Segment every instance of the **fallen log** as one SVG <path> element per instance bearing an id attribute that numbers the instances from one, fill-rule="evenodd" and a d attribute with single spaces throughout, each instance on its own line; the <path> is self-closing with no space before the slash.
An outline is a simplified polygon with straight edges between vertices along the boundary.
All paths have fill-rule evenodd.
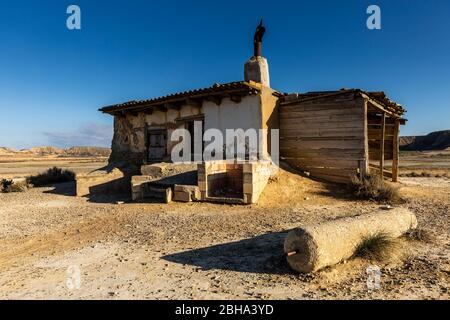
<path id="1" fill-rule="evenodd" d="M 334 265 L 353 256 L 358 245 L 365 237 L 382 233 L 395 239 L 408 231 L 417 227 L 417 220 L 414 214 L 408 210 L 403 208 L 393 208 L 395 209 L 377 211 L 373 213 L 352 217 L 344 218 L 319 224 L 302 227 L 289 232 L 285 240 L 284 249 L 288 263 L 291 268 L 299 272 L 306 273 L 317 271 L 325 267 Z"/>

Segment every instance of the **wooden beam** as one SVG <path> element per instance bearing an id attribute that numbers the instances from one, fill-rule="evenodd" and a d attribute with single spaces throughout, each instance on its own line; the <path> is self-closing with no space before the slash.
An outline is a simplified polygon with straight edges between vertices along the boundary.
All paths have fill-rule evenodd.
<path id="1" fill-rule="evenodd" d="M 393 108 L 388 106 L 384 106 L 380 104 L 376 101 L 371 98 L 365 94 L 362 94 L 362 96 L 366 98 L 369 102 L 373 106 L 383 112 L 387 113 L 392 116 L 396 118 L 400 118 L 402 116 L 400 115 L 398 110 L 393 110 Z"/>
<path id="2" fill-rule="evenodd" d="M 364 136 L 364 160 L 360 162 L 359 168 L 361 177 L 369 173 L 369 142 L 368 137 L 369 139 L 368 126 L 368 105 L 367 100 L 363 97 L 361 97 L 357 99 L 360 105 L 361 103 L 363 108 L 364 126 L 363 132 Z"/>
<path id="3" fill-rule="evenodd" d="M 178 103 L 165 103 L 164 105 L 166 109 L 170 109 L 179 110 L 181 109 L 181 105 Z"/>
<path id="4" fill-rule="evenodd" d="M 124 118 L 125 116 L 124 112 L 118 111 L 120 112 L 116 112 L 112 114 L 115 118 L 116 117 Z"/>
<path id="5" fill-rule="evenodd" d="M 166 112 L 167 110 L 166 106 L 164 105 L 158 105 L 154 107 L 154 110 L 157 111 Z"/>
<path id="6" fill-rule="evenodd" d="M 386 169 L 384 169 L 383 172 L 384 177 L 386 177 L 391 178 L 392 176 L 392 172 Z M 372 171 L 379 172 L 380 170 L 378 166 L 376 165 L 369 165 L 370 170 Z"/>
<path id="7" fill-rule="evenodd" d="M 381 178 L 383 178 L 384 166 L 384 158 L 385 140 L 385 135 L 386 119 L 386 115 L 384 112 L 382 115 L 382 129 L 381 127 L 382 133 L 382 138 L 380 142 L 380 174 Z"/>
<path id="8" fill-rule="evenodd" d="M 222 100 L 222 98 L 218 96 L 209 96 L 205 98 L 208 101 L 210 101 L 214 103 L 219 106 L 221 104 Z"/>
<path id="9" fill-rule="evenodd" d="M 236 103 L 240 103 L 242 99 L 242 97 L 240 95 L 230 94 L 230 100 Z"/>
<path id="10" fill-rule="evenodd" d="M 392 181 L 394 182 L 398 182 L 398 176 L 399 156 L 399 134 L 400 120 L 396 120 L 394 129 L 393 146 L 393 151 L 392 172 Z"/>
<path id="11" fill-rule="evenodd" d="M 187 104 L 192 106 L 200 108 L 202 105 L 202 101 L 199 99 L 187 98 L 186 101 Z"/>

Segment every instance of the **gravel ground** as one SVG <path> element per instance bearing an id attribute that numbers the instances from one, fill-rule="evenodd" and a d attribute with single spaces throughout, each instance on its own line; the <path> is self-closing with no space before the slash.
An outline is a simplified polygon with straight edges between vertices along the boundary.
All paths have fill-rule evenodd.
<path id="1" fill-rule="evenodd" d="M 185 204 L 128 203 L 119 205 L 112 198 L 96 203 L 72 196 L 74 186 L 70 184 L 59 185 L 55 188 L 38 188 L 15 194 L 0 194 L 0 298 L 5 299 L 287 299 L 449 299 L 449 231 L 450 185 L 447 178 L 403 178 L 401 191 L 406 199 L 404 205 L 417 214 L 420 227 L 429 230 L 433 236 L 430 242 L 402 239 L 402 259 L 378 265 L 381 269 L 381 289 L 368 291 L 366 268 L 377 263 L 359 259 L 353 259 L 311 275 L 299 275 L 290 271 L 283 256 L 282 247 L 285 235 L 292 228 L 303 225 L 376 210 L 379 206 L 372 202 L 352 200 L 341 187 L 326 185 L 284 172 L 278 180 L 272 181 L 266 189 L 259 204 L 250 206 L 234 206 L 197 203 Z M 80 270 L 81 283 L 73 288 L 71 274 Z M 417 183 L 417 179 L 424 179 L 423 183 Z"/>

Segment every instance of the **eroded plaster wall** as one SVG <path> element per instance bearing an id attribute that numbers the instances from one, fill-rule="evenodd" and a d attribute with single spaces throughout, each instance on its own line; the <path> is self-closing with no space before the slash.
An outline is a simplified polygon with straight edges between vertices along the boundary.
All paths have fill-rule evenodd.
<path id="1" fill-rule="evenodd" d="M 171 148 L 178 142 L 171 142 L 170 137 L 173 131 L 178 128 L 184 128 L 183 118 L 188 118 L 193 116 L 202 115 L 202 107 L 186 104 L 177 109 L 169 109 L 165 111 L 154 110 L 151 114 L 142 112 L 135 114 L 128 114 L 121 116 L 115 116 L 114 121 L 114 134 L 112 144 L 112 151 L 109 162 L 120 167 L 133 165 L 139 167 L 147 161 L 147 134 L 148 130 L 157 129 L 167 129 L 167 148 L 169 156 Z"/>
<path id="2" fill-rule="evenodd" d="M 242 97 L 241 101 L 237 103 L 228 98 L 223 98 L 219 105 L 211 101 L 204 100 L 201 106 L 197 105 L 185 104 L 176 109 L 172 107 L 165 111 L 155 110 L 150 113 L 141 112 L 137 114 L 128 114 L 121 116 L 115 116 L 114 127 L 114 134 L 110 162 L 119 166 L 135 165 L 139 167 L 147 161 L 147 136 L 148 130 L 157 129 L 167 129 L 167 161 L 170 161 L 170 152 L 177 141 L 171 141 L 170 137 L 174 130 L 185 127 L 185 120 L 197 116 L 204 115 L 205 131 L 212 128 L 219 129 L 223 135 L 225 144 L 226 129 L 241 129 L 246 130 L 253 128 L 257 130 L 261 128 L 278 128 L 278 118 L 276 110 L 277 99 L 273 94 L 273 89 L 263 87 L 261 94 Z M 268 139 L 264 137 L 266 146 Z"/>
<path id="3" fill-rule="evenodd" d="M 262 87 L 261 94 L 261 106 L 262 118 L 261 129 L 279 129 L 278 103 L 278 96 L 274 95 L 275 91 L 268 87 Z M 265 147 L 264 154 L 267 155 L 267 153 L 271 154 L 271 147 L 272 143 L 271 138 L 271 134 L 270 130 L 267 130 L 262 138 L 263 140 L 263 146 Z"/>
<path id="4" fill-rule="evenodd" d="M 137 165 L 145 159 L 145 123 L 143 115 L 135 115 L 128 114 L 121 116 L 114 116 L 114 133 L 112 143 L 112 152 L 109 160 L 110 164 L 114 164 L 120 167 L 131 165 Z"/>

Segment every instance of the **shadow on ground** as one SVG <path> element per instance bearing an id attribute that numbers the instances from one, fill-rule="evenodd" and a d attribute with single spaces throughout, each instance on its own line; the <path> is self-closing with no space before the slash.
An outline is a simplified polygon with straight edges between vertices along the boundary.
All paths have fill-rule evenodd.
<path id="1" fill-rule="evenodd" d="M 283 250 L 283 245 L 287 232 L 281 232 L 277 233 L 270 233 L 243 240 L 207 247 L 164 256 L 162 258 L 167 261 L 196 266 L 204 270 L 218 269 L 241 272 L 285 275 L 294 273 L 289 268 L 286 261 Z"/>
<path id="2" fill-rule="evenodd" d="M 44 193 L 57 194 L 57 195 L 70 196 L 75 196 L 76 194 L 76 187 L 75 181 L 70 182 L 54 184 L 49 186 L 54 188 L 52 190 L 44 191 Z"/>
<path id="3" fill-rule="evenodd" d="M 91 195 L 87 197 L 88 201 L 93 203 L 97 203 L 114 204 L 118 202 L 128 202 L 131 200 L 129 196 L 125 194 L 101 194 L 97 195 Z M 71 197 L 76 197 L 76 183 L 74 180 L 73 182 L 61 183 L 48 186 L 54 188 L 43 193 L 53 194 Z"/>

